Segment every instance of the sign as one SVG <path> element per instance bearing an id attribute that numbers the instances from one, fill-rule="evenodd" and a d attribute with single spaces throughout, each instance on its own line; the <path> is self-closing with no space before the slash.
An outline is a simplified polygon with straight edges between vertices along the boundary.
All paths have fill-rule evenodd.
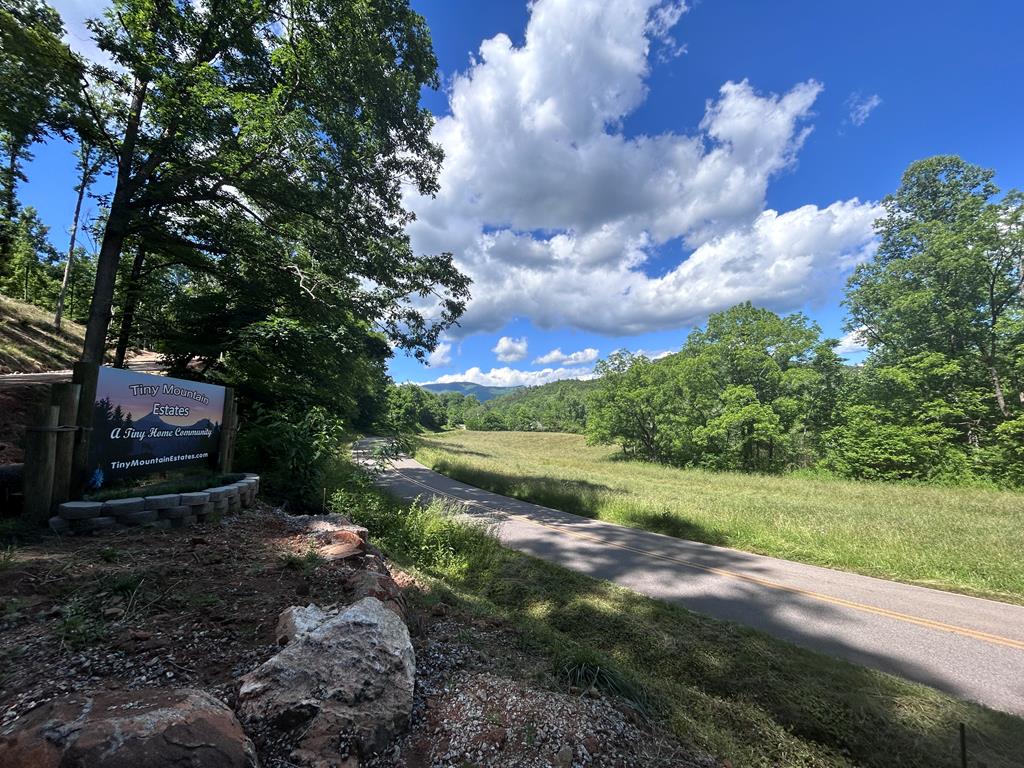
<path id="1" fill-rule="evenodd" d="M 96 489 L 118 481 L 170 470 L 211 467 L 217 459 L 225 397 L 225 387 L 100 366 L 93 414 L 92 433 L 89 440 L 88 487 Z"/>

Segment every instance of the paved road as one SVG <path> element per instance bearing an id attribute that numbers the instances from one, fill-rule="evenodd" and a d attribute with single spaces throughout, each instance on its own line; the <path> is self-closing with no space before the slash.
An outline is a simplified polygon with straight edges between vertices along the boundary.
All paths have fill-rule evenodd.
<path id="1" fill-rule="evenodd" d="M 380 486 L 405 499 L 440 497 L 462 502 L 468 514 L 491 522 L 505 546 L 710 616 L 745 624 L 805 647 L 914 680 L 1003 711 L 1024 715 L 1024 607 L 964 596 L 707 545 L 589 519 L 484 491 L 435 473 L 412 459 L 399 459 L 379 479 Z M 360 441 L 356 452 L 365 454 L 371 441 Z"/>

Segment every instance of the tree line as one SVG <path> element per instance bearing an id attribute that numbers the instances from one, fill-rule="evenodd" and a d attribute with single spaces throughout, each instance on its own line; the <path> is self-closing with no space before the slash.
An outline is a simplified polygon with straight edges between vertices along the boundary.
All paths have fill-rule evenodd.
<path id="1" fill-rule="evenodd" d="M 690 333 L 679 352 L 654 360 L 620 351 L 597 363 L 595 382 L 563 382 L 527 390 L 464 409 L 455 416 L 470 429 L 571 431 L 585 433 L 591 443 L 619 445 L 627 457 L 685 467 L 772 473 L 811 468 L 850 478 L 1024 485 L 1024 198 L 1017 190 L 1000 195 L 991 172 L 947 155 L 912 163 L 897 191 L 883 200 L 884 214 L 876 223 L 878 246 L 873 256 L 857 267 L 849 279 L 844 302 L 849 316 L 847 329 L 855 332 L 868 350 L 864 364 L 850 365 L 835 351 L 839 341 L 822 337 L 821 329 L 802 314 L 783 316 L 747 303 L 710 316 L 705 326 Z"/>

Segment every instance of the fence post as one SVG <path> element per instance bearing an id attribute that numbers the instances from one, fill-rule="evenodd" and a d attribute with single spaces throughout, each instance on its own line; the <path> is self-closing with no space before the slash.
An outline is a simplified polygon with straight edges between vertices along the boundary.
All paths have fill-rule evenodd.
<path id="1" fill-rule="evenodd" d="M 72 471 L 72 461 L 77 431 L 65 431 L 56 433 L 56 440 L 53 487 L 51 506 L 55 507 L 70 498 L 70 491 Z M 76 426 L 81 388 L 79 384 L 65 382 L 51 385 L 51 404 L 59 407 L 59 425 L 65 427 Z"/>
<path id="2" fill-rule="evenodd" d="M 26 428 L 26 440 L 23 487 L 24 498 L 23 516 L 32 523 L 43 525 L 50 516 L 54 474 L 54 468 L 57 428 L 60 410 L 58 405 L 46 405 L 43 410 L 37 426 Z"/>
<path id="3" fill-rule="evenodd" d="M 231 463 L 234 432 L 233 426 L 234 404 L 234 397 L 233 388 L 229 387 L 225 389 L 224 405 L 221 423 L 220 443 L 218 452 L 217 467 L 220 472 L 227 473 L 231 471 Z"/>
<path id="4" fill-rule="evenodd" d="M 81 386 L 80 390 L 77 413 L 74 423 L 79 428 L 75 435 L 70 476 L 69 493 L 71 498 L 80 498 L 86 486 L 87 480 L 88 455 L 93 416 L 94 404 L 97 390 L 99 370 L 99 364 L 79 361 L 74 364 L 72 382 Z"/>

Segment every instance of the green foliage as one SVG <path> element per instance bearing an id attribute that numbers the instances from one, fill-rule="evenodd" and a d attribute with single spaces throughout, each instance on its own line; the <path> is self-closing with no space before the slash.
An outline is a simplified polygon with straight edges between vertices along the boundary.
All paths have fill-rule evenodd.
<path id="1" fill-rule="evenodd" d="M 564 380 L 534 387 L 524 387 L 480 404 L 466 399 L 460 421 L 451 424 L 464 424 L 466 428 L 475 430 L 540 431 L 583 433 L 587 420 L 587 395 L 593 387 L 593 381 Z"/>
<path id="2" fill-rule="evenodd" d="M 419 567 L 437 576 L 460 579 L 467 576 L 471 569 L 485 569 L 502 555 L 500 546 L 484 527 L 458 520 L 455 516 L 456 512 L 436 500 L 426 505 L 419 504 L 405 505 L 380 492 L 358 487 L 339 491 L 331 500 L 331 509 L 372 530 L 375 541 L 385 552 L 399 554 L 407 558 L 413 558 Z"/>
<path id="3" fill-rule="evenodd" d="M 705 329 L 692 332 L 680 352 L 657 362 L 620 351 L 598 365 L 599 381 L 590 401 L 587 435 L 592 444 L 619 443 L 627 456 L 684 466 L 702 466 L 713 469 L 771 472 L 808 464 L 817 440 L 817 431 L 830 424 L 844 376 L 831 344 L 819 341 L 819 329 L 800 314 L 783 318 L 747 303 L 710 317 Z"/>
<path id="4" fill-rule="evenodd" d="M 300 509 L 320 510 L 325 492 L 329 494 L 337 483 L 346 436 L 343 424 L 320 407 L 304 413 L 287 413 L 258 408 L 238 432 L 237 461 L 240 466 L 251 467 L 260 473 L 268 495 L 288 501 Z"/>
<path id="5" fill-rule="evenodd" d="M 880 244 L 874 258 L 858 267 L 850 279 L 846 302 L 850 311 L 850 328 L 860 328 L 872 351 L 859 385 L 849 392 L 825 457 L 831 467 L 857 477 L 986 477 L 1006 483 L 1020 483 L 1012 448 L 1005 442 L 1024 407 L 1024 322 L 1024 197 L 1014 190 L 996 200 L 998 189 L 991 183 L 994 173 L 952 156 L 939 156 L 911 164 L 898 191 L 885 199 L 886 216 L 876 223 Z"/>

